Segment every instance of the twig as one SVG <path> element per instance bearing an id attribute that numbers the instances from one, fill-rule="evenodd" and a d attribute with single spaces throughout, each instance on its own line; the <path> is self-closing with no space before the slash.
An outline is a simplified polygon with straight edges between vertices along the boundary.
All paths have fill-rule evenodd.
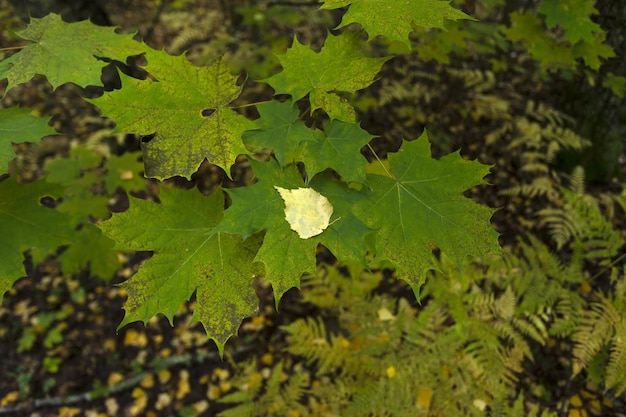
<path id="1" fill-rule="evenodd" d="M 142 372 L 121 382 L 106 388 L 104 393 L 91 391 L 64 397 L 56 397 L 35 399 L 31 408 L 36 409 L 51 406 L 62 406 L 91 401 L 132 388 L 138 384 L 148 375 L 155 371 L 151 369 Z M 159 360 L 159 367 L 168 368 L 182 364 L 188 365 L 192 363 L 201 363 L 207 360 L 222 360 L 217 352 L 208 352 L 210 353 L 188 354 L 180 356 L 175 356 Z M 22 405 L 12 406 L 0 407 L 0 415 L 27 411 Z M 232 356 L 238 356 L 254 349 L 254 345 L 248 345 L 234 351 Z"/>

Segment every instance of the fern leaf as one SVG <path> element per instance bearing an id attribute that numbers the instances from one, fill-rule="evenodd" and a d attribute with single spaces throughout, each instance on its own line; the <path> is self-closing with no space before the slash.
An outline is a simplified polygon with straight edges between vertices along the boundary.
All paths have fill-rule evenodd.
<path id="1" fill-rule="evenodd" d="M 623 320 L 615 327 L 615 333 L 611 341 L 611 347 L 609 361 L 606 372 L 606 387 L 609 389 L 615 389 L 616 396 L 619 396 L 626 392 L 626 325 Z"/>
<path id="2" fill-rule="evenodd" d="M 574 360 L 573 367 L 574 375 L 578 374 L 583 369 L 589 365 L 592 360 L 611 339 L 613 337 L 615 325 L 620 322 L 620 316 L 608 298 L 601 297 L 600 300 L 591 304 L 591 310 L 584 313 L 581 319 L 581 323 L 573 337 L 575 345 L 573 351 Z"/>

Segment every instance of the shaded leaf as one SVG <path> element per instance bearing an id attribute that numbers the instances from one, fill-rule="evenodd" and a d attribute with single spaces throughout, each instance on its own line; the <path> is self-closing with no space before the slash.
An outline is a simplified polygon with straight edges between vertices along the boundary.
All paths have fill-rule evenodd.
<path id="1" fill-rule="evenodd" d="M 45 170 L 47 174 L 46 179 L 47 182 L 68 186 L 73 184 L 78 179 L 82 176 L 84 170 L 95 168 L 102 160 L 102 156 L 82 146 L 78 146 L 71 149 L 69 157 L 65 158 L 59 158 L 48 161 L 45 165 Z"/>
<path id="2" fill-rule="evenodd" d="M 124 35 L 115 33 L 115 28 L 97 26 L 88 21 L 69 23 L 63 22 L 59 14 L 50 14 L 40 19 L 33 17 L 27 28 L 17 33 L 21 38 L 35 42 L 3 61 L 0 66 L 0 79 L 8 78 L 8 84 L 5 94 L 14 86 L 28 81 L 36 75 L 45 75 L 54 89 L 68 81 L 83 87 L 90 85 L 102 85 L 100 80 L 102 68 L 109 64 L 96 58 L 105 58 L 124 62 L 128 56 L 141 54 L 143 50 L 142 44 L 132 40 L 133 34 Z"/>
<path id="3" fill-rule="evenodd" d="M 572 52 L 574 57 L 583 59 L 586 65 L 595 70 L 599 70 L 601 63 L 600 57 L 606 59 L 611 58 L 616 56 L 615 52 L 611 46 L 604 43 L 605 37 L 603 33 L 596 33 L 592 42 L 579 42 L 573 47 Z"/>
<path id="4" fill-rule="evenodd" d="M 284 293 L 293 287 L 300 288 L 300 278 L 303 273 L 314 273 L 316 269 L 315 254 L 318 242 L 316 237 L 308 239 L 301 239 L 296 232 L 291 229 L 286 221 L 274 218 L 274 223 L 268 225 L 263 244 L 255 258 L 256 262 L 262 262 L 265 266 L 266 279 L 272 286 L 277 306 Z"/>
<path id="5" fill-rule="evenodd" d="M 273 148 L 277 161 L 284 166 L 294 161 L 301 142 L 315 140 L 314 131 L 307 127 L 303 121 L 299 119 L 299 110 L 292 100 L 288 100 L 282 103 L 273 101 L 256 105 L 261 117 L 254 122 L 257 129 L 248 131 L 244 133 L 243 138 L 244 143 L 253 147 L 254 150 L 259 150 L 263 148 Z"/>
<path id="6" fill-rule="evenodd" d="M 84 147 L 79 146 L 72 149 L 68 158 L 60 158 L 49 161 L 44 167 L 47 173 L 46 182 L 64 185 L 63 202 L 58 206 L 59 211 L 67 214 L 73 218 L 76 225 L 90 220 L 90 216 L 97 219 L 107 218 L 109 214 L 107 197 L 94 192 L 95 187 L 103 180 L 97 169 L 102 159 L 102 156 Z"/>
<path id="7" fill-rule="evenodd" d="M 297 167 L 293 165 L 281 168 L 276 161 L 262 162 L 251 160 L 250 164 L 259 181 L 251 186 L 226 190 L 232 199 L 232 204 L 226 211 L 222 221 L 214 230 L 248 236 L 266 229 L 264 241 L 255 259 L 265 265 L 266 279 L 272 284 L 277 304 L 285 291 L 293 287 L 299 287 L 300 278 L 303 273 L 313 273 L 315 269 L 315 254 L 318 243 L 322 243 L 337 256 L 345 260 L 352 260 L 363 263 L 366 251 L 365 239 L 372 231 L 351 213 L 351 207 L 364 196 L 360 191 L 348 188 L 346 184 L 339 181 L 333 181 L 330 175 L 318 175 L 308 185 L 329 200 L 334 209 L 328 226 L 322 233 L 312 237 L 303 239 L 291 228 L 286 218 L 285 203 L 275 188 L 294 189 L 305 187 Z"/>
<path id="8" fill-rule="evenodd" d="M 415 0 L 409 1 L 387 0 L 359 0 L 347 1 L 325 0 L 322 8 L 334 9 L 350 4 L 350 7 L 344 16 L 338 28 L 346 26 L 352 23 L 359 23 L 369 35 L 370 39 L 382 34 L 393 41 L 399 41 L 411 47 L 408 35 L 414 30 L 414 26 L 445 29 L 444 20 L 474 19 L 461 11 L 452 7 L 450 1 L 432 0 Z"/>
<path id="9" fill-rule="evenodd" d="M 348 187 L 346 183 L 333 179 L 329 173 L 325 172 L 313 178 L 309 185 L 325 196 L 333 206 L 336 214 L 332 223 L 324 233 L 322 243 L 339 259 L 343 261 L 353 261 L 359 264 L 364 264 L 367 251 L 366 238 L 374 232 L 352 213 L 352 207 L 366 199 L 365 192 L 357 189 Z"/>
<path id="10" fill-rule="evenodd" d="M 233 202 L 226 211 L 220 223 L 214 230 L 217 231 L 242 235 L 246 238 L 258 232 L 265 230 L 279 219 L 283 218 L 283 201 L 274 187 L 279 186 L 285 188 L 297 188 L 305 185 L 295 165 L 291 165 L 282 169 L 276 161 L 261 162 L 249 159 L 252 169 L 258 181 L 251 186 L 225 189 Z"/>
<path id="11" fill-rule="evenodd" d="M 0 174 L 6 173 L 7 165 L 15 156 L 10 143 L 37 142 L 43 137 L 58 134 L 53 128 L 48 125 L 50 118 L 41 118 L 33 115 L 33 110 L 25 108 L 12 107 L 14 108 L 0 109 Z"/>
<path id="12" fill-rule="evenodd" d="M 425 132 L 418 140 L 404 143 L 399 152 L 389 156 L 390 176 L 368 174 L 367 179 L 372 191 L 367 200 L 356 204 L 354 212 L 368 226 L 377 229 L 377 253 L 379 257 L 393 261 L 398 271 L 398 276 L 408 281 L 416 291 L 424 281 L 425 272 L 436 267 L 431 253 L 434 247 L 438 247 L 449 257 L 459 263 L 467 256 L 479 255 L 498 251 L 497 234 L 488 222 L 494 211 L 463 196 L 464 191 L 483 182 L 481 178 L 488 173 L 489 167 L 474 161 L 466 161 L 458 154 L 450 154 L 438 160 L 431 158 L 429 143 Z"/>
<path id="13" fill-rule="evenodd" d="M 142 174 L 143 168 L 143 164 L 140 160 L 141 156 L 138 152 L 127 152 L 120 156 L 112 155 L 107 159 L 104 166 L 108 170 L 105 179 L 105 186 L 106 190 L 109 195 L 113 194 L 118 187 L 126 191 L 137 191 L 145 189 L 146 180 Z"/>
<path id="14" fill-rule="evenodd" d="M 333 118 L 345 119 L 347 115 L 353 114 L 353 110 L 344 108 L 351 106 L 338 100 L 335 92 L 345 92 L 352 93 L 369 85 L 374 81 L 374 77 L 384 62 L 391 58 L 369 58 L 359 51 L 359 33 L 346 32 L 339 36 L 328 36 L 325 44 L 320 53 L 316 53 L 307 46 L 295 41 L 286 54 L 279 56 L 283 71 L 265 80 L 269 84 L 274 88 L 277 94 L 290 94 L 294 100 L 299 100 L 308 94 L 311 105 L 311 111 L 322 108 Z"/>
<path id="15" fill-rule="evenodd" d="M 527 48 L 532 57 L 538 61 L 543 69 L 548 69 L 573 68 L 575 64 L 575 60 L 572 54 L 572 48 L 564 43 L 558 43 L 551 37 L 547 34 L 538 17 L 530 13 L 514 12 L 510 14 L 511 27 L 502 29 L 503 34 L 510 40 L 514 42 L 522 42 Z"/>
<path id="16" fill-rule="evenodd" d="M 9 177 L 0 183 L 0 248 L 0 302 L 5 292 L 11 287 L 14 281 L 25 274 L 22 264 L 24 260 L 23 252 L 34 247 L 45 253 L 54 253 L 57 247 L 72 243 L 74 225 L 69 218 L 56 210 L 42 206 L 40 200 L 44 197 L 58 197 L 64 191 L 61 187 L 49 184 L 42 180 L 31 183 L 18 184 L 14 177 Z"/>
<path id="17" fill-rule="evenodd" d="M 103 110 L 103 114 L 117 122 L 116 131 L 141 135 L 155 135 L 152 139 L 142 144 L 146 176 L 161 179 L 179 175 L 190 178 L 205 158 L 211 163 L 221 166 L 227 173 L 238 154 L 247 153 L 241 141 L 242 132 L 255 128 L 252 122 L 226 106 L 239 95 L 241 87 L 236 85 L 236 79 L 220 60 L 207 67 L 195 67 L 183 56 L 173 56 L 146 47 L 147 64 L 144 69 L 155 79 L 138 80 L 121 74 L 123 89 L 105 93 L 100 99 L 88 100 Z"/>
<path id="18" fill-rule="evenodd" d="M 88 268 L 91 274 L 99 277 L 106 281 L 110 280 L 121 266 L 117 255 L 118 251 L 113 249 L 115 242 L 102 234 L 102 233 L 94 224 L 87 223 L 76 233 L 73 243 L 60 255 L 58 259 L 61 263 L 64 272 L 68 274 L 85 270 Z"/>
<path id="19" fill-rule="evenodd" d="M 580 40 L 590 43 L 594 43 L 594 33 L 601 33 L 603 32 L 600 26 L 591 20 L 590 16 L 598 13 L 594 6 L 594 0 L 543 0 L 536 11 L 545 15 L 545 21 L 548 28 L 553 29 L 559 26 L 564 30 L 564 35 L 567 40 L 573 44 L 575 44 Z"/>
<path id="20" fill-rule="evenodd" d="M 225 212 L 224 218 L 215 230 L 241 234 L 245 237 L 267 229 L 261 248 L 254 260 L 265 264 L 265 279 L 272 284 L 277 304 L 284 293 L 292 287 L 299 287 L 300 276 L 305 272 L 313 273 L 315 269 L 315 252 L 317 245 L 316 238 L 302 239 L 291 229 L 285 218 L 285 205 L 275 186 L 291 189 L 304 186 L 303 180 L 294 164 L 282 169 L 276 161 L 262 162 L 250 160 L 252 168 L 259 181 L 251 186 L 231 189 L 226 189 L 232 200 L 232 204 Z"/>
<path id="21" fill-rule="evenodd" d="M 120 326 L 139 320 L 145 322 L 158 313 L 162 313 L 171 321 L 182 304 L 196 291 L 196 302 L 193 319 L 202 323 L 209 337 L 215 341 L 221 354 L 228 338 L 235 334 L 242 319 L 254 315 L 258 301 L 253 288 L 253 276 L 260 273 L 259 265 L 252 262 L 260 244 L 260 236 L 248 238 L 244 241 L 239 237 L 211 230 L 223 217 L 223 193 L 218 190 L 206 198 L 195 190 L 187 191 L 163 188 L 159 195 L 162 204 L 132 198 L 129 211 L 115 215 L 99 225 L 106 235 L 117 241 L 117 249 L 155 251 L 154 256 L 141 267 L 136 275 L 121 285 L 128 293 L 128 299 L 124 307 L 126 314 Z"/>
<path id="22" fill-rule="evenodd" d="M 324 127 L 325 136 L 320 140 L 304 142 L 303 147 L 302 160 L 305 164 L 309 177 L 328 168 L 332 168 L 343 177 L 346 182 L 355 181 L 365 183 L 365 169 L 367 162 L 365 158 L 361 157 L 360 149 L 374 137 L 364 130 L 356 123 L 349 123 L 338 120 L 333 120 Z"/>

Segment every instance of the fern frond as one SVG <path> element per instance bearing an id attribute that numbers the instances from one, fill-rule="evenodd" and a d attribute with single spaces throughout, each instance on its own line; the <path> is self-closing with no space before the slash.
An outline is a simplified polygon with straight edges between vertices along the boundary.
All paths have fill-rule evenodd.
<path id="1" fill-rule="evenodd" d="M 523 317 L 519 316 L 512 319 L 512 324 L 516 330 L 518 332 L 525 336 L 529 337 L 538 343 L 544 345 L 548 337 L 546 321 L 541 315 L 532 315 L 528 314 Z"/>
<path id="2" fill-rule="evenodd" d="M 555 317 L 549 332 L 550 335 L 560 337 L 565 337 L 573 334 L 579 323 L 579 314 L 583 309 L 582 302 L 578 296 L 572 296 L 570 297 L 566 295 L 565 297 L 559 299 L 555 305 L 554 310 Z"/>
<path id="3" fill-rule="evenodd" d="M 541 210 L 538 213 L 540 227 L 547 227 L 559 250 L 574 239 L 579 243 L 587 258 L 592 259 L 609 259 L 616 255 L 623 243 L 620 234 L 614 229 L 613 225 L 602 213 L 596 200 L 591 196 L 574 192 L 563 188 L 561 192 L 564 203 L 563 208 L 552 208 Z M 572 186 L 580 191 L 584 186 L 583 175 L 580 170 L 574 172 L 570 178 Z"/>
<path id="4" fill-rule="evenodd" d="M 615 327 L 620 321 L 620 314 L 614 307 L 610 300 L 601 296 L 598 301 L 591 303 L 589 311 L 583 313 L 580 323 L 572 339 L 575 344 L 573 351 L 574 360 L 573 367 L 574 376 L 589 365 L 592 360 L 613 337 Z"/>
<path id="5" fill-rule="evenodd" d="M 610 356 L 606 371 L 606 380 L 605 380 L 607 389 L 614 389 L 617 396 L 619 396 L 626 392 L 626 324 L 623 320 L 615 326 L 615 332 L 611 342 Z"/>
<path id="6" fill-rule="evenodd" d="M 525 198 L 547 197 L 551 201 L 557 201 L 560 195 L 553 181 L 548 177 L 542 176 L 534 179 L 528 184 L 523 184 L 500 191 L 499 195 L 510 196 L 519 196 Z"/>

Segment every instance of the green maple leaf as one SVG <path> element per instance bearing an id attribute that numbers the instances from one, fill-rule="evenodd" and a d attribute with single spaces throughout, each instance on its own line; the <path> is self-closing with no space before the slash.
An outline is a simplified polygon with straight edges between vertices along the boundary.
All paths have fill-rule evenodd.
<path id="1" fill-rule="evenodd" d="M 50 161 L 45 164 L 45 170 L 47 174 L 46 181 L 66 186 L 73 185 L 82 175 L 84 170 L 93 169 L 101 162 L 102 156 L 84 147 L 80 147 L 71 148 L 69 157 L 65 158 L 58 158 Z"/>
<path id="2" fill-rule="evenodd" d="M 452 53 L 464 53 L 467 49 L 466 39 L 470 39 L 474 36 L 466 27 L 459 24 L 454 24 L 449 26 L 447 31 L 440 31 L 434 32 L 427 29 L 418 29 L 417 32 L 422 42 L 413 45 L 414 50 L 422 60 L 426 62 L 435 60 L 442 64 L 449 65 Z M 487 47 L 487 45 L 481 45 L 482 48 Z"/>
<path id="3" fill-rule="evenodd" d="M 237 156 L 247 152 L 240 139 L 243 132 L 254 128 L 254 124 L 228 107 L 229 103 L 239 95 L 241 87 L 236 85 L 236 79 L 220 60 L 207 67 L 194 67 L 183 55 L 173 56 L 146 47 L 145 53 L 148 63 L 144 69 L 155 79 L 138 80 L 121 74 L 123 89 L 105 93 L 100 99 L 88 100 L 103 110 L 103 114 L 117 122 L 116 131 L 144 135 L 155 135 L 149 142 L 142 144 L 146 176 L 163 179 L 178 175 L 190 178 L 205 158 L 211 163 L 221 166 L 227 172 Z"/>
<path id="4" fill-rule="evenodd" d="M 614 94 L 622 99 L 626 94 L 626 77 L 615 75 L 614 73 L 608 72 L 602 83 L 603 87 L 611 89 Z"/>
<path id="5" fill-rule="evenodd" d="M 311 105 L 311 112 L 321 107 L 328 113 L 331 118 L 350 120 L 353 113 L 350 105 L 342 101 L 335 93 L 340 92 L 353 93 L 370 85 L 384 62 L 391 58 L 370 58 L 363 55 L 359 49 L 359 33 L 344 32 L 341 36 L 328 36 L 325 44 L 320 53 L 316 53 L 307 46 L 295 41 L 286 54 L 279 56 L 283 71 L 263 81 L 272 86 L 277 93 L 290 94 L 295 102 L 308 94 Z"/>
<path id="6" fill-rule="evenodd" d="M 581 41 L 576 44 L 572 49 L 573 56 L 577 58 L 582 58 L 587 66 L 597 71 L 601 64 L 600 58 L 611 58 L 616 56 L 615 52 L 611 46 L 604 43 L 604 33 L 594 33 L 594 42 L 585 42 Z"/>
<path id="7" fill-rule="evenodd" d="M 288 164 L 294 162 L 300 146 L 300 143 L 304 141 L 315 141 L 314 131 L 308 128 L 304 122 L 299 119 L 299 110 L 295 104 L 290 100 L 281 103 L 277 101 L 272 101 L 257 105 L 260 116 L 260 118 L 255 121 L 256 129 L 244 133 L 243 138 L 244 143 L 252 147 L 257 150 L 264 148 L 269 148 L 273 149 L 277 160 L 283 166 Z"/>
<path id="8" fill-rule="evenodd" d="M 100 173 L 94 171 L 100 164 L 102 156 L 86 148 L 78 146 L 72 149 L 68 158 L 60 158 L 48 162 L 45 167 L 47 173 L 46 182 L 64 185 L 63 201 L 56 209 L 71 218 L 75 226 L 81 225 L 74 235 L 72 244 L 59 257 L 64 273 L 70 274 L 88 269 L 93 275 L 97 275 L 106 280 L 110 279 L 121 265 L 117 257 L 118 251 L 113 249 L 114 242 L 102 234 L 100 230 L 90 223 L 91 218 L 105 218 L 109 216 L 108 197 L 103 195 L 94 194 L 94 189 L 102 180 Z"/>
<path id="9" fill-rule="evenodd" d="M 436 267 L 431 254 L 433 244 L 452 259 L 460 263 L 464 257 L 499 251 L 497 235 L 488 222 L 494 210 L 477 204 L 461 194 L 466 190 L 482 182 L 482 178 L 490 168 L 475 161 L 466 161 L 458 154 L 447 155 L 438 160 L 432 159 L 426 132 L 418 140 L 404 143 L 399 152 L 389 156 L 390 176 L 368 175 L 367 179 L 372 191 L 368 199 L 355 205 L 354 213 L 369 226 L 377 230 L 377 255 L 394 263 L 400 277 L 408 281 L 417 293 L 427 270 Z"/>
<path id="10" fill-rule="evenodd" d="M 445 29 L 444 23 L 445 19 L 453 20 L 466 19 L 476 20 L 461 11 L 450 6 L 450 1 L 432 0 L 359 0 L 348 1 L 326 0 L 322 8 L 334 9 L 350 4 L 350 8 L 343 17 L 342 21 L 338 28 L 354 23 L 359 23 L 369 35 L 370 39 L 380 35 L 385 36 L 392 41 L 396 40 L 402 42 L 411 48 L 408 34 L 414 30 L 414 26 Z"/>
<path id="11" fill-rule="evenodd" d="M 91 275 L 98 276 L 104 280 L 110 280 L 121 266 L 120 262 L 117 255 L 118 251 L 114 249 L 115 242 L 102 234 L 102 232 L 94 225 L 86 222 L 76 234 L 72 244 L 57 258 L 61 263 L 64 273 L 68 274 L 81 271 L 88 268 Z"/>
<path id="12" fill-rule="evenodd" d="M 107 205 L 108 198 L 103 195 L 94 194 L 93 190 L 101 180 L 100 173 L 94 171 L 102 161 L 102 156 L 84 147 L 76 147 L 71 150 L 68 158 L 58 158 L 47 163 L 44 168 L 47 173 L 46 182 L 64 185 L 63 202 L 58 206 L 58 210 L 71 216 L 79 224 L 89 220 L 90 216 L 100 219 L 108 217 L 109 213 Z"/>
<path id="13" fill-rule="evenodd" d="M 524 43 L 532 57 L 540 62 L 542 69 L 571 68 L 575 65 L 575 60 L 572 53 L 572 48 L 564 43 L 558 43 L 546 33 L 541 23 L 537 17 L 530 13 L 514 12 L 510 14 L 511 26 L 501 30 L 510 41 L 516 42 L 520 41 Z"/>
<path id="14" fill-rule="evenodd" d="M 268 162 L 260 162 L 253 159 L 248 159 L 258 182 L 250 186 L 225 189 L 233 202 L 226 211 L 223 218 L 215 230 L 235 234 L 240 234 L 245 238 L 266 229 L 278 219 L 283 219 L 283 204 L 280 196 L 273 186 L 292 189 L 293 188 L 304 187 L 304 183 L 296 165 L 291 164 L 282 169 L 275 159 Z"/>
<path id="15" fill-rule="evenodd" d="M 96 219 L 102 219 L 108 217 L 109 211 L 107 204 L 109 199 L 107 196 L 95 194 L 91 188 L 95 185 L 93 184 L 102 178 L 94 173 L 89 173 L 82 177 L 76 179 L 71 186 L 66 187 L 63 197 L 63 202 L 57 207 L 58 211 L 66 214 L 75 219 L 76 224 L 87 222 L 91 216 Z"/>
<path id="16" fill-rule="evenodd" d="M 34 142 L 39 141 L 42 137 L 59 134 L 53 128 L 48 125 L 50 118 L 42 118 L 34 116 L 31 109 L 14 107 L 0 110 L 0 175 L 6 173 L 7 165 L 15 156 L 10 143 Z"/>
<path id="17" fill-rule="evenodd" d="M 42 180 L 31 183 L 19 184 L 13 176 L 0 182 L 0 248 L 0 302 L 5 292 L 9 290 L 14 281 L 25 274 L 23 266 L 24 257 L 23 252 L 30 249 L 35 249 L 47 253 L 53 253 L 57 247 L 72 243 L 74 225 L 69 218 L 56 210 L 42 206 L 40 202 L 41 198 L 48 196 L 57 197 L 64 191 L 60 187 L 46 183 Z"/>
<path id="18" fill-rule="evenodd" d="M 309 185 L 327 198 L 331 203 L 334 209 L 334 221 L 324 233 L 320 235 L 322 243 L 339 259 L 343 261 L 351 261 L 361 264 L 365 264 L 365 255 L 370 248 L 366 245 L 366 238 L 374 232 L 352 213 L 352 208 L 367 199 L 365 191 L 349 187 L 345 182 L 334 179 L 328 171 L 314 177 Z"/>
<path id="19" fill-rule="evenodd" d="M 108 194 L 113 194 L 118 187 L 126 191 L 137 191 L 145 189 L 145 178 L 141 173 L 143 170 L 143 164 L 140 160 L 140 155 L 136 152 L 128 152 L 120 156 L 112 155 L 106 161 L 104 166 L 107 170 L 107 174 L 105 178 L 105 187 Z"/>
<path id="20" fill-rule="evenodd" d="M 262 245 L 254 261 L 262 262 L 265 267 L 265 279 L 272 284 L 275 300 L 277 306 L 284 293 L 292 288 L 300 288 L 300 277 L 305 273 L 313 274 L 316 269 L 315 255 L 318 242 L 317 239 L 300 239 L 284 219 L 274 219 L 274 223 L 269 223 Z"/>
<path id="21" fill-rule="evenodd" d="M 349 123 L 337 120 L 333 120 L 324 127 L 324 137 L 319 140 L 305 142 L 303 145 L 302 160 L 305 164 L 308 176 L 312 176 L 328 168 L 332 168 L 343 177 L 346 182 L 356 181 L 361 183 L 365 183 L 365 167 L 367 163 L 366 159 L 360 156 L 360 149 L 374 137 L 355 123 Z"/>
<path id="22" fill-rule="evenodd" d="M 105 234 L 117 242 L 117 249 L 154 251 L 154 256 L 141 267 L 136 275 L 121 285 L 128 293 L 128 299 L 124 307 L 126 314 L 120 326 L 139 320 L 145 322 L 156 313 L 162 313 L 171 321 L 183 302 L 189 299 L 195 290 L 196 297 L 193 320 L 201 322 L 210 338 L 215 341 L 221 353 L 228 338 L 235 333 L 243 318 L 254 315 L 258 303 L 253 286 L 253 276 L 259 273 L 259 265 L 252 262 L 260 243 L 260 236 L 251 237 L 242 242 L 240 237 L 212 230 L 223 216 L 223 194 L 219 189 L 206 198 L 195 190 L 187 191 L 163 188 L 159 194 L 160 204 L 133 198 L 128 211 L 116 215 L 99 225 Z"/>
<path id="23" fill-rule="evenodd" d="M 262 162 L 251 160 L 251 166 L 259 181 L 251 186 L 230 189 L 226 189 L 233 203 L 226 211 L 222 221 L 215 230 L 248 236 L 266 229 L 264 241 L 255 259 L 265 265 L 266 279 L 272 284 L 277 304 L 285 291 L 293 287 L 299 287 L 301 274 L 315 272 L 315 254 L 318 243 L 322 243 L 337 256 L 344 260 L 354 260 L 362 263 L 367 249 L 364 238 L 373 232 L 351 213 L 351 207 L 364 196 L 359 191 L 348 188 L 346 184 L 338 181 L 332 181 L 329 175 L 315 177 L 309 185 L 326 197 L 334 207 L 330 226 L 319 235 L 306 239 L 300 238 L 296 232 L 291 229 L 285 218 L 285 203 L 274 186 L 290 189 L 305 187 L 297 167 L 293 164 L 282 169 L 276 161 Z"/>
<path id="24" fill-rule="evenodd" d="M 53 89 L 64 83 L 71 82 L 80 86 L 100 85 L 101 69 L 108 64 L 97 58 L 106 58 L 124 62 L 128 56 L 140 54 L 143 50 L 141 44 L 132 40 L 133 34 L 124 35 L 116 34 L 114 28 L 96 26 L 88 21 L 69 23 L 63 22 L 59 14 L 50 14 L 41 19 L 33 18 L 26 29 L 17 33 L 21 38 L 35 42 L 3 61 L 0 66 L 0 79 L 8 78 L 8 84 L 5 94 L 14 86 L 28 81 L 36 75 L 45 75 Z"/>
<path id="25" fill-rule="evenodd" d="M 214 230 L 240 234 L 246 237 L 263 230 L 267 230 L 261 247 L 254 261 L 265 264 L 265 279 L 272 284 L 277 305 L 284 292 L 293 287 L 299 287 L 301 275 L 306 272 L 313 273 L 315 269 L 315 252 L 318 242 L 313 239 L 300 239 L 295 232 L 290 229 L 284 217 L 284 203 L 274 186 L 292 189 L 305 186 L 296 166 L 292 164 L 282 170 L 277 161 L 261 162 L 250 160 L 251 167 L 259 181 L 251 186 L 225 189 L 231 198 L 232 204 L 225 212 L 223 220 Z"/>
<path id="26" fill-rule="evenodd" d="M 559 26 L 565 31 L 564 35 L 567 40 L 574 44 L 581 40 L 591 44 L 594 43 L 594 33 L 602 33 L 601 27 L 590 19 L 590 16 L 598 13 L 594 6 L 594 0 L 543 0 L 536 11 L 545 15 L 545 21 L 548 28 L 554 28 Z"/>

